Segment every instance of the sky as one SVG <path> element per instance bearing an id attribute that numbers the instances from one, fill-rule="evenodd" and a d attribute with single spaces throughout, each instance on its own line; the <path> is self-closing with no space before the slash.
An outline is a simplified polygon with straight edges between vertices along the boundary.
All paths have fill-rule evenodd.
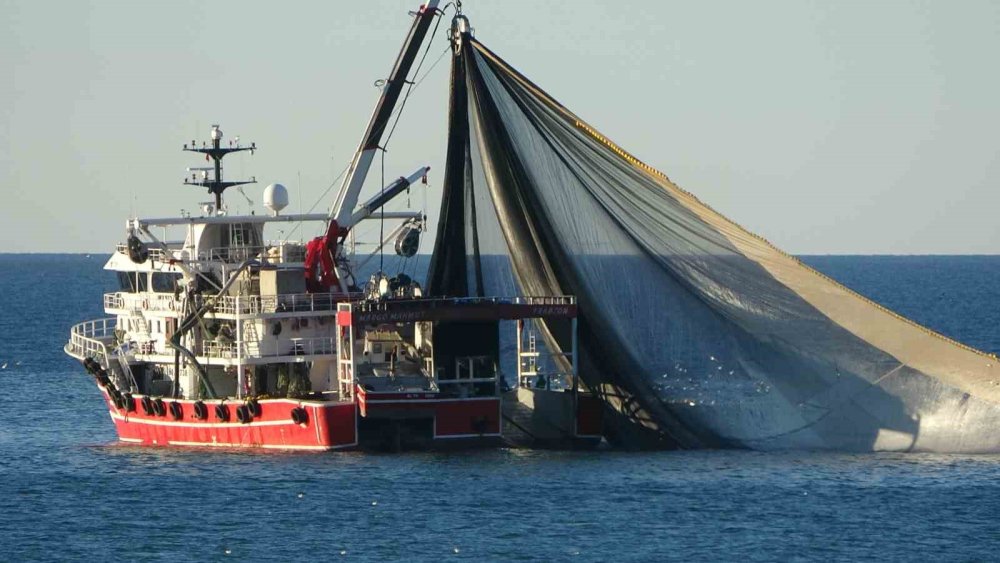
<path id="1" fill-rule="evenodd" d="M 478 39 L 605 135 L 719 211 L 794 254 L 1000 254 L 1000 84 L 1000 3 L 989 1 L 627 1 L 464 0 L 463 6 Z M 259 212 L 263 186 L 280 181 L 291 191 L 290 211 L 324 210 L 332 203 L 340 183 L 329 189 L 356 149 L 378 94 L 375 81 L 387 77 L 418 0 L 253 2 L 176 0 L 169 2 L 0 0 L 0 184 L 0 252 L 112 252 L 130 215 L 166 217 L 210 199 L 204 191 L 181 184 L 186 167 L 204 164 L 180 148 L 192 140 L 207 140 L 211 124 L 219 123 L 227 136 L 256 142 L 259 152 L 228 157 L 227 178 L 256 176 L 260 183 L 245 190 Z M 432 166 L 429 188 L 412 192 L 409 203 L 436 221 L 445 151 L 448 66 L 444 22 L 434 38 L 423 71 L 431 70 L 413 93 L 385 156 L 386 178 L 406 175 L 424 164 Z M 250 204 L 231 189 L 230 212 L 248 212 Z M 374 166 L 365 193 L 378 190 L 380 171 Z"/>

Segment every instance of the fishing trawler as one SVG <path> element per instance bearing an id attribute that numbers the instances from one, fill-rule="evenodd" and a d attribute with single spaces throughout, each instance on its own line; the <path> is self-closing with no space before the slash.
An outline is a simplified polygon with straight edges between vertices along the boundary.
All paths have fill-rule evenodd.
<path id="1" fill-rule="evenodd" d="M 188 180 L 215 194 L 198 217 L 129 220 L 125 240 L 107 265 L 120 276 L 121 290 L 104 298 L 110 318 L 74 326 L 66 351 L 95 375 L 122 440 L 143 443 L 303 448 L 510 443 L 538 448 L 592 445 L 601 440 L 629 448 L 717 448 L 999 452 L 1000 359 L 931 331 L 842 286 L 728 219 L 602 134 L 477 40 L 457 1 L 449 35 L 452 57 L 446 162 L 435 246 L 423 286 L 405 272 L 377 272 L 361 285 L 363 259 L 348 250 L 361 220 L 399 221 L 375 246 L 411 256 L 425 227 L 422 212 L 386 212 L 384 205 L 427 175 L 426 166 L 392 183 L 359 206 L 361 187 L 403 91 L 410 91 L 409 73 L 427 30 L 442 11 L 432 1 L 418 11 L 330 214 L 280 215 L 288 194 L 277 184 L 265 190 L 270 215 L 231 216 L 223 205 L 222 192 L 241 183 L 223 180 L 220 161 L 229 152 L 256 149 L 223 142 L 217 127 L 209 144 L 185 147 L 215 162 Z M 264 227 L 281 221 L 312 222 L 320 236 L 306 242 L 266 241 Z M 176 238 L 153 235 L 160 228 L 182 230 Z M 509 391 L 504 372 L 517 378 Z"/>
<path id="2" fill-rule="evenodd" d="M 518 379 L 531 388 L 525 396 L 552 395 L 547 407 L 567 430 L 559 436 L 590 444 L 599 439 L 600 405 L 580 393 L 575 376 L 575 348 L 560 356 L 561 373 L 539 373 L 532 318 L 566 322 L 575 331 L 577 308 L 573 296 L 511 297 L 426 296 L 420 284 L 404 271 L 390 275 L 380 270 L 362 284 L 355 277 L 372 257 L 389 245 L 400 257 L 411 258 L 417 253 L 425 219 L 422 211 L 386 212 L 385 204 L 427 179 L 428 166 L 395 180 L 359 206 L 361 188 L 408 77 L 432 21 L 442 15 L 435 0 L 419 8 L 330 213 L 284 214 L 289 191 L 277 182 L 264 189 L 265 214 L 231 215 L 223 197 L 226 190 L 257 182 L 224 178 L 223 159 L 229 155 L 258 148 L 225 139 L 221 126 L 213 124 L 209 142 L 185 144 L 183 150 L 205 157 L 210 166 L 189 168 L 185 184 L 207 189 L 214 199 L 200 205 L 201 213 L 162 218 L 131 218 L 126 223 L 125 238 L 104 267 L 118 276 L 119 290 L 103 296 L 107 317 L 74 325 L 65 351 L 94 376 L 122 442 L 148 445 L 244 447 L 290 450 L 325 450 L 364 447 L 392 448 L 499 445 L 503 440 L 504 405 L 520 404 L 500 369 L 500 325 L 507 320 L 516 324 Z M 366 258 L 348 250 L 357 225 L 371 219 L 395 224 Z M 291 224 L 312 226 L 321 235 L 305 242 L 267 236 Z M 541 444 L 546 441 L 520 413 L 519 436 Z"/>

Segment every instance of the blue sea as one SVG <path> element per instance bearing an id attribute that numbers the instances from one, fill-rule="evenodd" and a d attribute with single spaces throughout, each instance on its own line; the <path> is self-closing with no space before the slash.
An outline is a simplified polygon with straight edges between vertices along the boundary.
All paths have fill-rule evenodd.
<path id="1" fill-rule="evenodd" d="M 110 418 L 90 377 L 61 351 L 71 324 L 102 316 L 101 293 L 113 290 L 113 279 L 102 270 L 104 255 L 0 255 L 0 376 L 0 560 L 175 561 L 327 560 L 418 561 L 468 560 L 557 561 L 785 561 L 789 560 L 970 561 L 1000 560 L 1000 457 L 910 454 L 762 453 L 743 451 L 628 452 L 560 452 L 501 450 L 445 453 L 373 454 L 355 453 L 291 454 L 139 448 L 118 445 Z M 1000 257 L 804 257 L 805 262 L 900 313 L 973 347 L 1000 353 Z"/>

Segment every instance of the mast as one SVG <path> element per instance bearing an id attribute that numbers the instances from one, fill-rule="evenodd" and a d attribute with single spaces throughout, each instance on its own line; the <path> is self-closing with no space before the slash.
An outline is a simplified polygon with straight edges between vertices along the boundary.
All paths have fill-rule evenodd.
<path id="1" fill-rule="evenodd" d="M 232 143 L 227 147 L 220 146 L 223 134 L 218 124 L 213 124 L 211 134 L 211 146 L 207 146 L 203 143 L 201 147 L 196 147 L 193 139 L 189 148 L 186 143 L 183 148 L 184 151 L 201 153 L 206 155 L 206 160 L 211 159 L 215 165 L 211 168 L 189 168 L 188 170 L 194 172 L 191 178 L 185 178 L 184 183 L 188 185 L 194 185 L 206 187 L 210 193 L 215 195 L 215 212 L 222 210 L 222 193 L 230 187 L 256 183 L 255 176 L 249 180 L 237 181 L 223 181 L 221 161 L 227 154 L 249 150 L 252 154 L 256 149 L 255 142 L 248 146 L 242 146 Z M 214 178 L 209 179 L 207 172 L 214 168 Z M 201 178 L 196 177 L 198 171 L 202 172 Z"/>

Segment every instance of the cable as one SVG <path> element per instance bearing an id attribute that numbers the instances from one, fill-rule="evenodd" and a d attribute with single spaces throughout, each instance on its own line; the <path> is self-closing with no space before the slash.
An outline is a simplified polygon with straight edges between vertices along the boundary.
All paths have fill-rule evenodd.
<path id="1" fill-rule="evenodd" d="M 384 158 L 386 149 L 400 119 L 404 108 L 409 97 L 412 93 L 436 67 L 442 59 L 451 49 L 449 44 L 424 74 L 414 81 L 409 83 L 400 106 L 395 110 L 395 118 L 385 141 L 380 148 L 382 153 L 382 185 L 381 190 L 384 195 Z M 433 37 L 437 33 L 444 11 L 437 13 L 435 26 L 430 36 L 432 38 L 428 43 L 417 67 L 414 71 L 414 76 L 417 76 L 425 61 L 433 41 Z M 350 162 L 321 194 L 310 208 L 307 213 L 311 213 L 325 198 L 350 167 Z M 303 223 L 299 221 L 295 226 L 285 237 L 281 243 L 287 242 Z M 383 224 L 380 228 L 380 235 L 384 235 L 384 217 L 380 220 Z M 382 265 L 380 257 L 380 269 Z"/>
<path id="2" fill-rule="evenodd" d="M 381 194 L 384 195 L 385 185 L 385 156 L 389 143 L 400 120 L 407 102 L 415 86 L 420 83 L 422 79 L 407 82 L 407 89 L 397 111 L 393 123 L 380 147 L 381 155 Z M 413 74 L 417 78 L 433 43 L 433 37 L 437 35 L 438 28 L 442 19 L 441 14 L 444 12 L 439 12 L 436 16 L 435 26 L 423 54 Z M 383 212 L 380 217 L 380 258 L 379 267 L 380 273 L 384 272 L 384 224 L 385 218 Z M 424 79 L 440 60 L 441 56 L 424 75 Z"/>
<path id="3" fill-rule="evenodd" d="M 337 177 L 332 180 L 330 184 L 313 204 L 307 213 L 312 213 L 319 204 L 336 184 L 341 177 L 346 173 L 350 166 L 349 163 L 340 173 Z M 289 233 L 285 237 L 282 241 L 282 244 L 288 241 L 292 234 L 302 225 L 303 221 L 298 221 Z"/>
<path id="4" fill-rule="evenodd" d="M 384 231 L 385 213 L 384 208 L 380 214 L 380 235 L 379 239 L 380 243 L 379 249 L 380 255 L 379 270 L 380 274 L 384 272 Z M 386 152 L 384 148 L 381 151 L 381 193 L 384 197 L 385 183 L 385 156 Z"/>
<path id="5" fill-rule="evenodd" d="M 382 143 L 383 151 L 384 152 L 397 126 L 412 90 L 417 82 L 408 82 L 407 86 L 407 90 L 400 105 L 392 126 L 389 131 L 384 142 Z M 430 35 L 431 40 L 429 40 L 419 63 L 414 71 L 413 75 L 417 76 L 426 59 L 428 53 L 433 42 L 433 38 L 436 34 L 442 18 L 440 12 L 436 16 L 436 21 L 435 26 Z"/>

